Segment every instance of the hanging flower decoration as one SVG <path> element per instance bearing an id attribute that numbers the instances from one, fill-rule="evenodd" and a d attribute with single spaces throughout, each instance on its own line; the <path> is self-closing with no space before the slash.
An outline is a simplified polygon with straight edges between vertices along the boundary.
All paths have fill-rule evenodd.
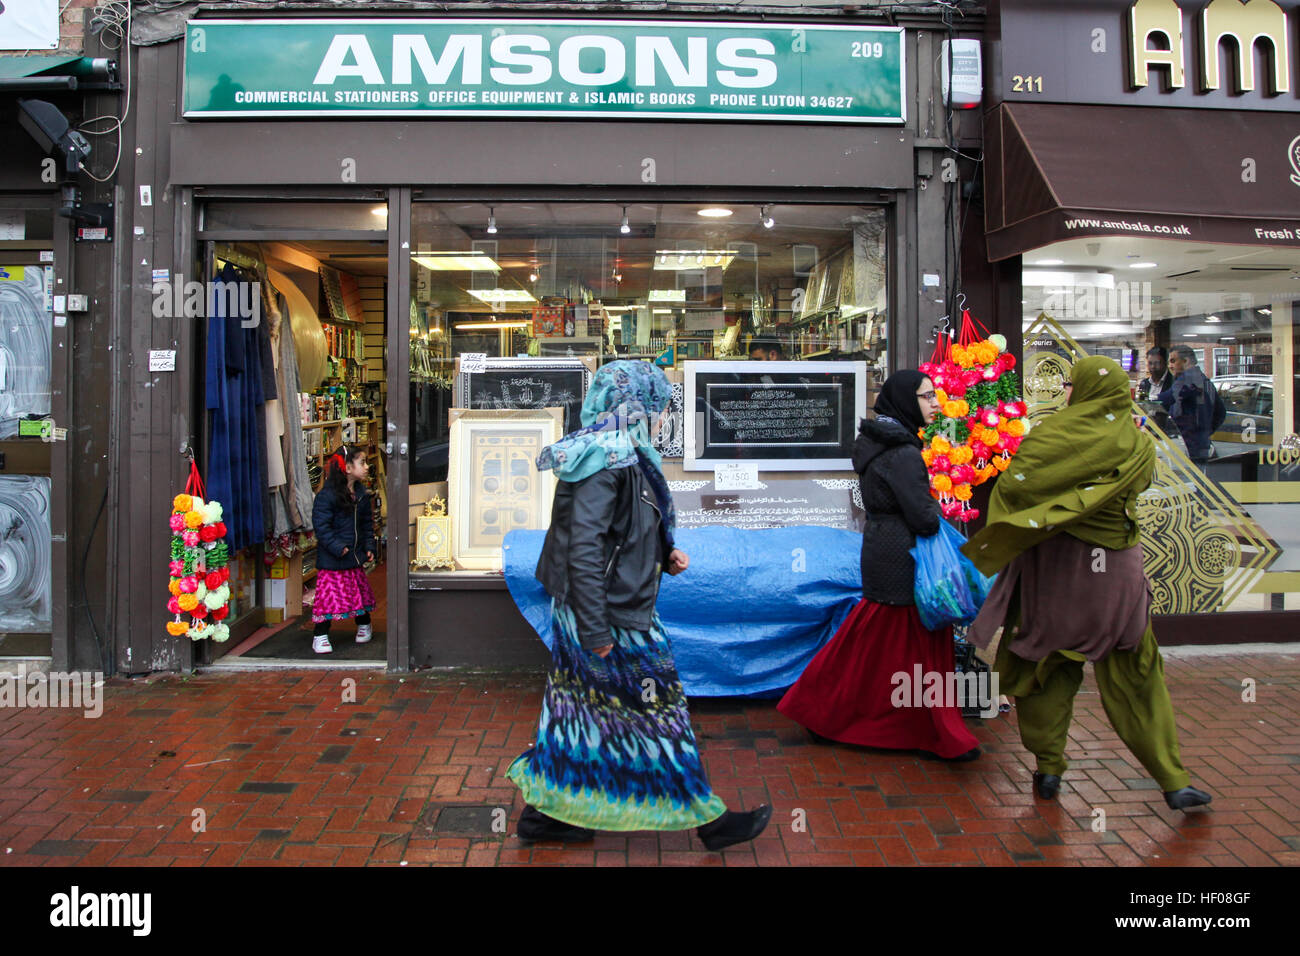
<path id="1" fill-rule="evenodd" d="M 191 459 L 191 471 L 186 493 L 174 497 L 169 525 L 172 532 L 167 609 L 175 617 L 165 625 L 168 633 L 175 637 L 188 636 L 195 640 L 208 638 L 221 643 L 229 638 L 229 627 L 223 622 L 229 613 L 230 585 L 229 557 L 222 505 L 202 499 L 203 487 L 195 463 Z"/>
<path id="2" fill-rule="evenodd" d="M 932 358 L 919 369 L 933 381 L 940 410 L 934 421 L 919 432 L 923 445 L 922 455 L 930 474 L 931 495 L 939 501 L 943 516 L 964 523 L 978 517 L 979 511 L 969 505 L 975 487 L 1006 470 L 1030 426 L 1013 355 L 1006 351 L 1006 338 L 988 331 L 963 309 L 961 334 L 956 342 L 941 333 Z"/>

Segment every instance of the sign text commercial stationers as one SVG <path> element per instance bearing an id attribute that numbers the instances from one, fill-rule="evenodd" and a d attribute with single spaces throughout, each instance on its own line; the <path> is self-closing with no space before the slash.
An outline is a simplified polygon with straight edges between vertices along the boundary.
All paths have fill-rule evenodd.
<path id="1" fill-rule="evenodd" d="M 899 28 L 848 26 L 553 20 L 195 20 L 187 24 L 183 110 L 188 118 L 270 115 L 553 116 L 654 117 L 900 123 L 905 120 L 903 30 Z"/>

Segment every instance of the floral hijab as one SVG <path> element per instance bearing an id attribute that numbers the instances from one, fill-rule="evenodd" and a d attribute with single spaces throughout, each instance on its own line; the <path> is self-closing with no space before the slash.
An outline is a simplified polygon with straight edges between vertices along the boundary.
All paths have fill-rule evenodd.
<path id="1" fill-rule="evenodd" d="M 536 460 L 539 470 L 552 469 L 560 480 L 578 482 L 604 469 L 615 469 L 638 465 L 654 490 L 670 542 L 675 528 L 675 512 L 670 491 L 661 470 L 662 458 L 651 442 L 651 423 L 668 406 L 672 394 L 671 387 L 661 369 L 646 361 L 620 360 L 603 365 L 594 377 L 581 411 L 582 427 L 543 449 Z"/>

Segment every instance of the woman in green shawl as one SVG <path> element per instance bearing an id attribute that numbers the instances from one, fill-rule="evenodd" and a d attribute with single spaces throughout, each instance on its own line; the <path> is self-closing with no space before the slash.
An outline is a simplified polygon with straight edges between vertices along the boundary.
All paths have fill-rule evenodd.
<path id="1" fill-rule="evenodd" d="M 987 647 L 1000 626 L 1004 628 L 995 663 L 1001 691 L 1016 698 L 1021 740 L 1038 761 L 1033 783 L 1040 798 L 1054 799 L 1067 764 L 1064 754 L 1075 695 L 1081 683 L 1084 661 L 1093 661 L 1103 708 L 1119 736 L 1159 784 L 1171 809 L 1183 809 L 1210 803 L 1210 795 L 1193 787 L 1180 759 L 1173 709 L 1163 675 L 1163 663 L 1150 623 L 1151 592 L 1145 577 L 1137 517 L 1137 498 L 1152 482 L 1156 458 L 1153 440 L 1133 425 L 1127 375 L 1114 360 L 1093 356 L 1074 364 L 1066 407 L 1034 427 L 993 490 L 986 527 L 962 548 L 984 574 L 1002 572 L 967 637 L 979 647 Z"/>

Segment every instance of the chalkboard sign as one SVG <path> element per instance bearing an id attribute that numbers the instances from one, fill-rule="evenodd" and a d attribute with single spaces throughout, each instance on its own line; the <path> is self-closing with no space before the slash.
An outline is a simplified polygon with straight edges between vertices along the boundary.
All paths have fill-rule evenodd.
<path id="1" fill-rule="evenodd" d="M 593 373 L 588 364 L 579 359 L 498 359 L 488 358 L 483 371 L 471 373 L 458 372 L 456 378 L 455 407 L 473 409 L 527 409 L 557 407 L 565 409 L 563 427 L 565 434 L 581 427 L 581 410 Z"/>
<path id="2" fill-rule="evenodd" d="M 712 470 L 718 464 L 737 461 L 754 462 L 762 471 L 850 470 L 853 443 L 866 409 L 866 368 L 864 362 L 777 362 L 751 363 L 699 361 L 686 363 L 686 471 Z"/>

